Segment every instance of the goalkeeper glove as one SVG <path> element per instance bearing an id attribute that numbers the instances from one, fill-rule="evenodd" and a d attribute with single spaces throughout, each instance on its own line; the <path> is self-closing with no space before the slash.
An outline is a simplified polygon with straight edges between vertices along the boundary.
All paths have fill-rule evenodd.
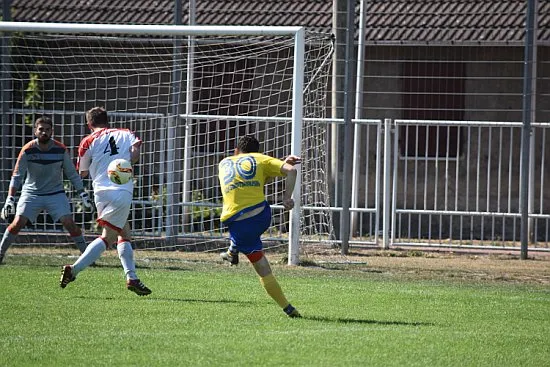
<path id="1" fill-rule="evenodd" d="M 7 220 L 10 216 L 15 214 L 15 198 L 12 196 L 8 196 L 4 205 L 0 213 L 0 217 L 4 220 Z"/>
<path id="2" fill-rule="evenodd" d="M 86 191 L 83 191 L 79 193 L 79 195 L 85 208 L 90 209 L 94 208 L 93 207 L 91 199 L 89 195 Z"/>

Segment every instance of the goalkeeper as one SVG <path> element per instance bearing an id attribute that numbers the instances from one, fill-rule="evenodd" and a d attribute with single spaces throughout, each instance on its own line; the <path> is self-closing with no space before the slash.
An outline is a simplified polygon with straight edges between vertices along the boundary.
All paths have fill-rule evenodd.
<path id="1" fill-rule="evenodd" d="M 226 225 L 229 230 L 231 245 L 227 251 L 221 254 L 221 258 L 234 264 L 238 264 L 238 251 L 247 256 L 260 278 L 260 282 L 266 291 L 278 304 L 289 317 L 300 317 L 299 312 L 288 302 L 272 272 L 270 265 L 263 251 L 261 236 L 269 227 L 271 223 L 271 209 L 265 198 L 264 187 L 267 180 L 276 177 L 286 177 L 286 187 L 283 197 L 283 207 L 288 210 L 294 208 L 294 202 L 291 196 L 295 185 L 297 173 L 294 164 L 300 163 L 300 158 L 292 155 L 288 157 L 284 161 L 259 153 L 259 143 L 257 139 L 251 136 L 244 136 L 239 141 L 234 155 L 223 159 L 219 164 L 219 178 L 223 199 L 223 207 L 221 217 L 222 224 Z"/>
<path id="2" fill-rule="evenodd" d="M 88 194 L 84 189 L 83 183 L 74 165 L 69 156 L 67 148 L 59 141 L 52 139 L 53 131 L 53 123 L 50 118 L 43 116 L 36 120 L 34 126 L 34 134 L 36 138 L 24 145 L 19 154 L 12 175 L 5 204 L 0 213 L 0 217 L 5 220 L 15 217 L 5 231 L 0 244 L 0 262 L 1 264 L 8 249 L 28 221 L 34 222 L 41 211 L 45 209 L 55 222 L 59 220 L 70 235 L 81 253 L 86 249 L 86 243 L 81 230 L 74 222 L 69 202 L 63 184 L 63 174 L 70 180 L 80 197 L 84 206 L 89 209 L 93 208 Z M 15 195 L 22 186 L 21 195 L 16 207 Z"/>

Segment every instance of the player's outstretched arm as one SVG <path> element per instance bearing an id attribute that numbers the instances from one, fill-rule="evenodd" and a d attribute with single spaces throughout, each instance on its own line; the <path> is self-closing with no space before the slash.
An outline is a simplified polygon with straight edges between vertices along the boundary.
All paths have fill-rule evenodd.
<path id="1" fill-rule="evenodd" d="M 69 155 L 67 149 L 64 153 L 63 170 L 64 174 L 71 182 L 76 191 L 80 194 L 84 190 L 84 186 L 83 182 L 74 165 Z"/>
<path id="2" fill-rule="evenodd" d="M 291 210 L 294 206 L 294 201 L 292 198 L 292 194 L 294 190 L 295 185 L 297 176 L 297 171 L 295 167 L 289 163 L 285 163 L 281 168 L 281 172 L 286 175 L 285 184 L 285 191 L 283 195 L 283 205 L 287 210 Z"/>

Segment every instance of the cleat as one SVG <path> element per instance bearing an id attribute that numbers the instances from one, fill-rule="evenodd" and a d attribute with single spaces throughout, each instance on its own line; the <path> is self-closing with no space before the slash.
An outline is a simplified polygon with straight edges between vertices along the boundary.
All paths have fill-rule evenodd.
<path id="1" fill-rule="evenodd" d="M 301 318 L 301 316 L 297 309 L 292 306 L 290 304 L 282 310 L 291 318 Z"/>
<path id="2" fill-rule="evenodd" d="M 300 318 L 302 317 L 300 313 L 299 314 L 298 310 L 294 309 L 290 314 L 286 314 L 291 318 Z"/>
<path id="3" fill-rule="evenodd" d="M 135 293 L 139 296 L 144 296 L 148 295 L 152 293 L 152 291 L 147 287 L 138 279 L 131 279 L 127 281 L 127 289 Z"/>
<path id="4" fill-rule="evenodd" d="M 62 270 L 61 273 L 60 284 L 61 288 L 65 288 L 69 283 L 75 281 L 76 277 L 72 275 L 72 267 L 69 265 L 65 265 Z"/>
<path id="5" fill-rule="evenodd" d="M 231 265 L 238 265 L 239 261 L 238 252 L 236 253 L 230 252 L 228 249 L 228 251 L 220 253 L 220 257 L 225 261 L 230 262 Z"/>

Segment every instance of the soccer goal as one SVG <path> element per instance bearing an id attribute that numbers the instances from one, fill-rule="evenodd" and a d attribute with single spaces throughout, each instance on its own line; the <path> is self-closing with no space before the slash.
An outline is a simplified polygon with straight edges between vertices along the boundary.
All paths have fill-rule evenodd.
<path id="1" fill-rule="evenodd" d="M 88 133 L 84 119 L 84 112 L 95 105 L 107 108 L 113 126 L 130 128 L 144 141 L 141 160 L 136 168 L 134 200 L 130 218 L 136 249 L 203 251 L 216 251 L 227 246 L 227 233 L 220 227 L 221 195 L 217 174 L 217 164 L 223 157 L 232 154 L 237 139 L 244 134 L 254 134 L 262 144 L 263 153 L 281 158 L 293 153 L 303 157 L 295 194 L 296 208 L 289 214 L 279 205 L 284 187 L 279 179 L 267 185 L 267 197 L 273 208 L 272 226 L 265 235 L 266 245 L 288 250 L 288 263 L 297 264 L 300 254 L 300 242 L 331 243 L 333 231 L 328 192 L 327 154 L 328 130 L 323 120 L 327 110 L 328 82 L 333 47 L 330 35 L 306 32 L 302 27 L 180 26 L 32 23 L 0 22 L 2 37 L 1 69 L 2 97 L 1 200 L 5 199 L 12 169 L 21 146 L 32 138 L 32 121 L 44 113 L 53 117 L 55 137 L 69 147 L 74 158 L 79 141 Z M 48 246 L 73 246 L 59 223 L 52 223 L 48 215 L 41 215 L 38 221 L 21 233 L 17 245 Z M 98 233 L 93 214 L 83 210 L 68 182 L 66 187 L 74 206 L 75 218 L 90 238 Z"/>

